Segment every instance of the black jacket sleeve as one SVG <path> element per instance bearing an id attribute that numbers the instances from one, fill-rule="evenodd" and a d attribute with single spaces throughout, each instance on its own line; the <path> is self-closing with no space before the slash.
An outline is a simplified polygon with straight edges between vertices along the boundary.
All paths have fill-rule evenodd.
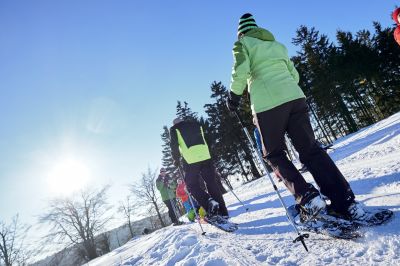
<path id="1" fill-rule="evenodd" d="M 180 157 L 179 147 L 177 135 L 175 128 L 176 127 L 171 127 L 170 130 L 170 144 L 171 152 L 173 160 L 178 161 Z"/>

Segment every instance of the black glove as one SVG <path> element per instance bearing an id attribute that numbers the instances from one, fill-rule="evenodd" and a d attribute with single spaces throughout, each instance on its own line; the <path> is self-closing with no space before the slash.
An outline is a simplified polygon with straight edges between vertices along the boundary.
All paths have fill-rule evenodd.
<path id="1" fill-rule="evenodd" d="M 229 96 L 226 100 L 226 105 L 228 109 L 230 112 L 234 112 L 238 109 L 240 102 L 241 96 L 237 95 L 231 91 L 230 90 Z"/>

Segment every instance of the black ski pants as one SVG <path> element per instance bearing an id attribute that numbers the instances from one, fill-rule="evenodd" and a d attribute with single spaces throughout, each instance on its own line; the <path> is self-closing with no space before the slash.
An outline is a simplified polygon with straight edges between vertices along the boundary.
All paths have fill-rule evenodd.
<path id="1" fill-rule="evenodd" d="M 259 127 L 267 153 L 266 157 L 270 164 L 281 176 L 285 185 L 294 196 L 298 204 L 304 204 L 309 200 L 316 195 L 317 191 L 315 187 L 306 182 L 304 178 L 293 164 L 288 158 L 285 151 L 285 140 L 284 135 L 287 133 L 299 155 L 300 160 L 307 168 L 312 175 L 322 194 L 326 196 L 330 199 L 332 208 L 339 212 L 346 212 L 347 208 L 354 200 L 354 195 L 348 183 L 340 171 L 324 149 L 319 146 L 315 138 L 309 117 L 307 105 L 305 99 L 301 98 L 281 105 L 274 108 L 257 114 L 257 118 Z"/>
<path id="2" fill-rule="evenodd" d="M 175 204 L 176 207 L 175 201 L 175 197 L 174 199 L 171 199 L 163 201 L 167 207 L 168 209 L 168 214 L 172 222 L 172 223 L 176 223 L 178 222 L 178 218 L 176 216 L 173 208 L 175 207 L 171 204 Z"/>
<path id="3" fill-rule="evenodd" d="M 211 159 L 191 164 L 184 164 L 185 176 L 185 182 L 188 189 L 191 194 L 202 207 L 206 210 L 208 210 L 208 202 L 209 198 L 212 198 L 219 203 L 219 214 L 224 216 L 228 216 L 228 212 L 223 197 L 216 180 L 215 169 Z M 201 178 L 205 181 L 208 193 L 205 190 L 200 184 Z"/>

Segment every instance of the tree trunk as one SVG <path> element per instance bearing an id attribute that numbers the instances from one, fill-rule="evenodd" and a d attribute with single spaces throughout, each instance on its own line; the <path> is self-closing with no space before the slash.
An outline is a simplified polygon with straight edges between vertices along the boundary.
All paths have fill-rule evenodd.
<path id="1" fill-rule="evenodd" d="M 330 119 L 329 118 L 325 118 L 325 123 L 327 126 L 331 134 L 336 141 L 337 139 L 337 135 L 335 131 L 332 127 L 330 121 Z"/>
<path id="2" fill-rule="evenodd" d="M 341 119 L 340 118 L 339 116 L 338 121 L 340 130 L 342 134 L 342 136 L 348 135 L 347 134 L 347 132 L 343 123 Z"/>
<path id="3" fill-rule="evenodd" d="M 249 181 L 248 174 L 245 170 L 243 165 L 241 161 L 237 150 L 235 152 L 235 157 L 237 160 L 237 161 L 239 164 L 245 177 L 247 181 Z"/>
<path id="4" fill-rule="evenodd" d="M 97 258 L 98 256 L 94 242 L 87 240 L 89 241 L 84 242 L 84 246 L 86 253 L 87 256 L 89 260 L 91 260 Z"/>
<path id="5" fill-rule="evenodd" d="M 345 122 L 347 125 L 350 131 L 350 133 L 356 132 L 358 129 L 358 127 L 356 123 L 350 113 L 347 107 L 343 101 L 340 97 L 340 95 L 337 95 L 337 102 L 338 102 L 341 113 L 344 117 L 345 118 Z"/>
<path id="6" fill-rule="evenodd" d="M 129 229 L 131 237 L 132 239 L 134 237 L 134 233 L 133 232 L 131 222 L 129 218 L 128 223 Z"/>
<path id="7" fill-rule="evenodd" d="M 159 210 L 158 206 L 156 202 L 153 202 L 153 204 L 155 208 L 156 212 L 162 226 L 163 227 L 165 227 L 166 226 L 163 220 Z"/>
<path id="8" fill-rule="evenodd" d="M 252 175 L 253 175 L 253 179 L 257 179 L 261 177 L 262 176 L 259 172 L 257 167 L 256 166 L 254 161 L 255 159 L 252 155 L 252 159 L 251 157 L 249 161 L 250 162 Z"/>
<path id="9" fill-rule="evenodd" d="M 320 129 L 326 140 L 330 145 L 332 142 L 328 135 L 325 131 L 325 130 L 320 121 L 314 110 L 308 100 L 307 102 L 309 109 L 311 112 Z"/>

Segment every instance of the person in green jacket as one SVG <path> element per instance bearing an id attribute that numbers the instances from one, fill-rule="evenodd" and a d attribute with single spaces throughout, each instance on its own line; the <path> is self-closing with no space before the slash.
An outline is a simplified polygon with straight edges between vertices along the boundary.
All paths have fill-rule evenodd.
<path id="1" fill-rule="evenodd" d="M 266 158 L 269 163 L 282 178 L 285 185 L 305 212 L 310 215 L 316 215 L 327 206 L 319 192 L 312 184 L 306 182 L 304 178 L 287 157 L 285 150 L 285 133 L 287 133 L 299 154 L 300 160 L 313 176 L 322 194 L 331 200 L 330 209 L 353 219 L 366 219 L 366 214 L 360 203 L 356 202 L 354 194 L 347 181 L 327 153 L 317 144 L 308 114 L 308 109 L 303 91 L 298 85 L 299 75 L 288 55 L 288 51 L 284 45 L 276 41 L 272 33 L 265 29 L 258 27 L 252 15 L 246 12 L 239 20 L 238 37 L 233 49 L 234 61 L 229 96 L 227 100 L 228 109 L 235 111 L 239 106 L 242 93 L 247 88 L 250 95 L 252 113 L 256 119 L 266 151 Z"/>
<path id="2" fill-rule="evenodd" d="M 161 168 L 160 173 L 157 179 L 156 180 L 156 186 L 159 191 L 161 195 L 162 201 L 164 202 L 168 209 L 168 214 L 173 224 L 176 225 L 181 224 L 176 216 L 176 214 L 174 208 L 176 208 L 176 203 L 175 205 L 176 197 L 175 191 L 177 186 L 177 185 L 176 181 L 171 178 L 167 173 L 165 168 Z"/>

